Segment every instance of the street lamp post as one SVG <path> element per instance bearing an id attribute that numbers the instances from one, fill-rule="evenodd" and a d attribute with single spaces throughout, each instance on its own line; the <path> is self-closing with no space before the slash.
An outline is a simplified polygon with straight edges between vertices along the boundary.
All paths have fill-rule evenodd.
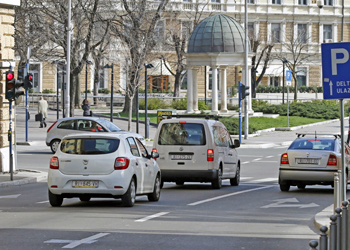
<path id="1" fill-rule="evenodd" d="M 92 62 L 88 60 L 89 61 L 86 61 L 86 68 L 85 83 L 85 98 L 87 101 L 87 87 L 88 73 L 88 68 L 87 66 L 90 65 L 94 64 Z"/>
<path id="2" fill-rule="evenodd" d="M 148 110 L 147 103 L 147 94 L 148 90 L 147 81 L 147 68 L 153 68 L 155 67 L 151 64 L 146 63 L 144 64 L 145 68 L 145 138 L 147 139 L 149 136 L 148 120 L 147 113 L 147 108 Z"/>
<path id="3" fill-rule="evenodd" d="M 113 122 L 113 79 L 114 71 L 113 67 L 114 65 L 113 63 L 110 65 L 107 64 L 103 67 L 106 68 L 111 68 L 111 97 L 110 106 L 111 104 L 110 113 L 110 121 Z"/>
<path id="4" fill-rule="evenodd" d="M 285 86 L 285 63 L 289 63 L 288 62 L 285 58 L 283 60 L 282 58 L 283 66 L 283 89 L 282 94 L 283 92 L 282 98 L 282 102 L 284 105 L 284 100 Z"/>

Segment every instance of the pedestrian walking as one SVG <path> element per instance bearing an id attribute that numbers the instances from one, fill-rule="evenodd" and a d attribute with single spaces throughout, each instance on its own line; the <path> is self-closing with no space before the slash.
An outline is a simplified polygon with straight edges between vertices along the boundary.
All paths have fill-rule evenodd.
<path id="1" fill-rule="evenodd" d="M 86 99 L 84 99 L 82 103 L 83 115 L 84 116 L 91 116 L 90 105 L 89 101 Z"/>
<path id="2" fill-rule="evenodd" d="M 40 96 L 40 99 L 38 103 L 38 113 L 41 114 L 42 114 L 42 118 L 40 122 L 40 128 L 46 127 L 47 125 L 45 119 L 46 119 L 48 115 L 47 111 L 48 109 L 48 105 L 47 101 L 42 97 L 44 96 Z"/>

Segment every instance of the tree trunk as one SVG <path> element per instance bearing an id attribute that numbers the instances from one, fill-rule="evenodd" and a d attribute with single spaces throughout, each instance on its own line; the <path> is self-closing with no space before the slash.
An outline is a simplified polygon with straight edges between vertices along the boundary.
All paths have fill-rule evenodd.
<path id="1" fill-rule="evenodd" d="M 70 84 L 69 88 L 70 87 L 69 91 L 70 95 L 70 104 L 69 102 L 70 106 L 69 105 L 70 109 L 68 112 L 70 113 L 70 117 L 74 117 L 74 110 L 75 94 L 75 85 L 74 81 L 75 79 L 72 73 L 70 75 Z"/>
<path id="2" fill-rule="evenodd" d="M 132 109 L 133 105 L 132 104 L 132 100 L 130 100 L 129 103 L 130 103 L 128 113 L 129 111 L 128 122 L 128 131 L 133 131 L 131 130 L 132 118 Z"/>
<path id="3" fill-rule="evenodd" d="M 180 73 L 176 73 L 175 75 L 174 90 L 174 95 L 172 96 L 176 97 L 179 97 L 180 96 L 180 92 L 181 76 L 181 71 Z"/>
<path id="4" fill-rule="evenodd" d="M 80 107 L 81 99 L 81 86 L 80 88 L 81 84 L 80 77 L 81 73 L 77 74 L 79 75 L 75 75 L 76 80 L 75 81 L 76 85 L 76 89 L 75 104 L 75 108 L 79 108 Z"/>

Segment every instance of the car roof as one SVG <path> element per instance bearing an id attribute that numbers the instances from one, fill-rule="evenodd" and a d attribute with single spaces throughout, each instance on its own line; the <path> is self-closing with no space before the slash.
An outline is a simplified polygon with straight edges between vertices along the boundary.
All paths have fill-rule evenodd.
<path id="1" fill-rule="evenodd" d="M 78 119 L 93 120 L 95 121 L 100 119 L 100 117 L 96 117 L 82 116 L 73 116 L 75 117 L 71 117 L 61 118 L 56 121 L 60 121 L 71 120 Z"/>
<path id="2" fill-rule="evenodd" d="M 127 131 L 119 131 L 117 132 L 97 132 L 93 133 L 89 132 L 85 133 L 78 133 L 80 134 L 74 133 L 68 134 L 63 137 L 62 140 L 64 139 L 71 138 L 118 138 L 130 136 L 138 137 L 142 137 L 143 138 L 141 135 L 133 132 Z"/>
<path id="3" fill-rule="evenodd" d="M 173 118 L 169 119 L 164 119 L 160 122 L 165 123 L 179 123 L 181 121 L 185 121 L 189 123 L 193 123 L 210 124 L 221 123 L 220 121 L 207 119 L 191 118 Z"/>

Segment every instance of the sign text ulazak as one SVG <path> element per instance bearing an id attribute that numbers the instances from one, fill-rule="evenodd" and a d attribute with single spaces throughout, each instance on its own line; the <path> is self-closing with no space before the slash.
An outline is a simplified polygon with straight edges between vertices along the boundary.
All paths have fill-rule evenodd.
<path id="1" fill-rule="evenodd" d="M 345 99 L 350 98 L 350 42 L 343 42 L 341 43 L 326 43 L 321 45 L 322 61 L 322 71 L 323 93 L 324 99 Z"/>

